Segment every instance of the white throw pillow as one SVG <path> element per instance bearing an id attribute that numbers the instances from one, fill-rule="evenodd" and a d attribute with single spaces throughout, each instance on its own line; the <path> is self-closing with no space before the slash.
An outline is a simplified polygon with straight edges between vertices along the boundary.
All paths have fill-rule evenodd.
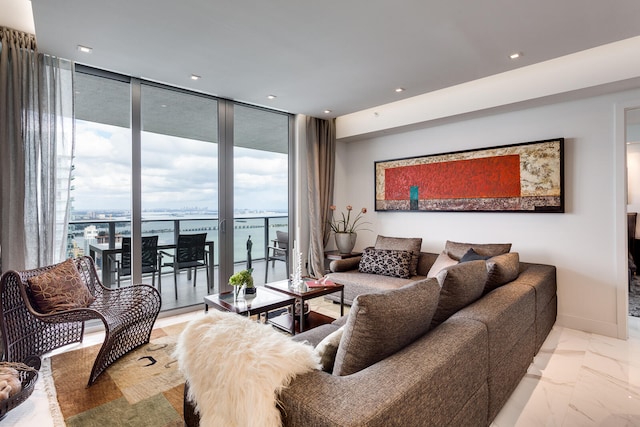
<path id="1" fill-rule="evenodd" d="M 339 344 L 343 334 L 344 326 L 343 326 L 326 336 L 315 348 L 316 352 L 320 358 L 320 362 L 322 366 L 322 370 L 330 373 L 332 372 Z"/>

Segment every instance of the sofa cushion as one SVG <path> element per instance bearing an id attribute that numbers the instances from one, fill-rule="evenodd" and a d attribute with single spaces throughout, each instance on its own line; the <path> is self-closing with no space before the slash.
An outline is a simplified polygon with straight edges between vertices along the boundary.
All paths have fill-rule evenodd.
<path id="1" fill-rule="evenodd" d="M 440 294 L 438 306 L 431 323 L 432 328 L 443 322 L 453 314 L 481 297 L 486 283 L 488 275 L 485 261 L 481 260 L 476 260 L 454 265 L 443 270 L 436 276 L 442 288 Z"/>
<path id="2" fill-rule="evenodd" d="M 435 277 L 418 281 L 398 289 L 378 293 L 357 295 L 350 311 L 336 357 L 333 374 L 343 376 L 360 371 L 400 350 L 428 331 L 432 317 L 438 304 L 438 296 L 440 292 L 440 285 Z"/>
<path id="3" fill-rule="evenodd" d="M 450 257 L 449 257 L 447 253 L 443 251 L 437 258 L 431 267 L 427 275 L 428 278 L 435 277 L 442 270 L 447 267 L 454 265 L 458 263 L 458 261 Z"/>
<path id="4" fill-rule="evenodd" d="M 320 362 L 323 371 L 332 372 L 339 344 L 343 334 L 344 325 L 325 337 L 315 348 L 316 352 L 320 357 Z"/>
<path id="5" fill-rule="evenodd" d="M 362 257 L 360 261 L 358 270 L 362 273 L 377 274 L 387 276 L 403 278 L 407 278 L 411 277 L 410 271 L 413 255 L 410 251 L 398 250 L 384 250 L 380 249 L 366 248 L 363 253 Z"/>
<path id="6" fill-rule="evenodd" d="M 497 244 L 486 244 L 464 243 L 447 241 L 445 245 L 445 251 L 452 259 L 460 260 L 469 249 L 473 248 L 476 253 L 485 256 L 495 256 L 510 252 L 511 247 L 511 243 Z"/>
<path id="7" fill-rule="evenodd" d="M 487 293 L 501 286 L 514 280 L 518 277 L 520 268 L 519 255 L 517 252 L 503 254 L 489 258 L 486 263 L 488 274 L 487 282 L 485 285 L 484 293 Z"/>
<path id="8" fill-rule="evenodd" d="M 36 276 L 29 278 L 28 282 L 32 299 L 37 309 L 42 313 L 48 314 L 78 308 L 83 308 L 89 306 L 95 299 L 81 278 L 74 262 L 71 258 Z"/>
<path id="9" fill-rule="evenodd" d="M 422 242 L 422 238 L 407 238 L 389 237 L 378 235 L 374 247 L 376 249 L 399 250 L 410 251 L 414 257 L 411 264 L 410 271 L 410 275 L 413 276 L 417 274 L 418 257 L 420 253 Z"/>

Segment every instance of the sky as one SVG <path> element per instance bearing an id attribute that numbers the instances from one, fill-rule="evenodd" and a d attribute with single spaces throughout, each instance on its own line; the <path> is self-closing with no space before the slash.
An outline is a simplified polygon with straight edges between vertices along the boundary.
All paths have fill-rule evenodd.
<path id="1" fill-rule="evenodd" d="M 164 135 L 142 132 L 142 210 L 171 210 L 197 207 L 202 209 L 217 210 L 218 185 L 217 144 Z M 72 193 L 74 210 L 130 210 L 131 184 L 131 138 L 129 129 L 87 121 L 76 120 L 76 139 Z M 287 155 L 238 147 L 234 147 L 234 206 L 236 210 L 241 209 L 266 211 L 287 210 L 287 174 L 288 162 Z"/>

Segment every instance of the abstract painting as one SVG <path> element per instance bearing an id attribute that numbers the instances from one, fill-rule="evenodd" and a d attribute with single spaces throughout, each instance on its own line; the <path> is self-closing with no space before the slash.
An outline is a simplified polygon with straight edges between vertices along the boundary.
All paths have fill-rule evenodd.
<path id="1" fill-rule="evenodd" d="M 452 211 L 545 212 L 564 213 L 564 137 L 550 140 L 531 142 L 495 147 L 375 162 L 375 211 Z"/>

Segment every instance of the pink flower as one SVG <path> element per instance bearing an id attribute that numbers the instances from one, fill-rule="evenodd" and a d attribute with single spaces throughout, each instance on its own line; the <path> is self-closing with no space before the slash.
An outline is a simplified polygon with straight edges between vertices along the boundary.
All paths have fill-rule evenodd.
<path id="1" fill-rule="evenodd" d="M 363 224 L 369 224 L 369 222 L 361 222 L 362 215 L 367 213 L 367 209 L 363 207 L 353 220 L 353 222 L 351 218 L 351 212 L 354 208 L 350 205 L 346 206 L 347 213 L 341 213 L 341 219 L 334 218 L 332 213 L 332 218 L 328 222 L 331 228 L 334 233 L 353 233 L 357 231 Z M 336 210 L 336 205 L 332 205 L 328 208 L 332 211 Z"/>

